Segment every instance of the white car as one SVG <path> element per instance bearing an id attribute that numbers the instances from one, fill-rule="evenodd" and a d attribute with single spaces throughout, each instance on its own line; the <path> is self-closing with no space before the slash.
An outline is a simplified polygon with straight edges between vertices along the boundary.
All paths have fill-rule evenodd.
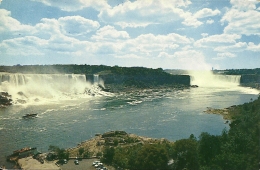
<path id="1" fill-rule="evenodd" d="M 99 163 L 93 166 L 96 168 L 103 168 L 103 163 L 99 162 L 101 163 Z"/>
<path id="2" fill-rule="evenodd" d="M 92 166 L 94 166 L 100 163 L 100 161 L 94 161 L 92 164 Z"/>
<path id="3" fill-rule="evenodd" d="M 78 160 L 76 160 L 74 161 L 75 165 L 79 165 L 79 164 Z"/>

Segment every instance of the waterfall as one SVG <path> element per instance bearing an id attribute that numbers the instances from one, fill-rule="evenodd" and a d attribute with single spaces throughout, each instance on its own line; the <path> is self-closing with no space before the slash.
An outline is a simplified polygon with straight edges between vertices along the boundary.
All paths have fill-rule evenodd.
<path id="1" fill-rule="evenodd" d="M 192 71 L 191 73 L 190 71 L 191 79 L 191 85 L 195 85 L 207 87 L 224 87 L 239 86 L 240 84 L 240 80 L 241 76 L 239 75 L 220 75 L 214 74 L 210 71 Z"/>
<path id="2" fill-rule="evenodd" d="M 21 101 L 22 100 L 26 101 L 31 100 L 48 99 L 53 98 L 51 99 L 71 98 L 73 95 L 84 94 L 86 90 L 91 88 L 91 84 L 86 81 L 86 76 L 81 74 L 32 74 L 10 73 L 0 73 L 0 91 L 5 91 L 12 95 L 13 100 Z"/>
<path id="3" fill-rule="evenodd" d="M 99 75 L 98 74 L 94 74 L 93 77 L 94 84 L 99 84 Z"/>

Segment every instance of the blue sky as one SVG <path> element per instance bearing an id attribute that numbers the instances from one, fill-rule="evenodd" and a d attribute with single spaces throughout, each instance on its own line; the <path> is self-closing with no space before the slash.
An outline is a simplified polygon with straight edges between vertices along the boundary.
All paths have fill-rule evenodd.
<path id="1" fill-rule="evenodd" d="M 175 69 L 192 69 L 201 70 L 214 68 L 219 69 L 260 68 L 260 0 L 254 0 L 97 0 L 0 0 L 0 65 L 13 65 L 20 64 L 24 65 L 39 64 L 83 64 L 98 65 L 141 66 L 154 68 Z"/>

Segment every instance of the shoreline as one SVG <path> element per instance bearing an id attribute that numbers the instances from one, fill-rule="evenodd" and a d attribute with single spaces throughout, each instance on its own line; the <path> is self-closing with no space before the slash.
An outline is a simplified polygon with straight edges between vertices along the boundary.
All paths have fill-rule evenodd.
<path id="1" fill-rule="evenodd" d="M 238 106 L 236 105 L 232 105 L 232 106 L 225 108 L 221 109 L 217 109 L 209 107 L 207 107 L 207 110 L 203 111 L 204 113 L 211 114 L 215 114 L 220 115 L 222 116 L 225 121 L 226 119 L 226 123 L 228 123 L 228 121 L 231 122 L 232 120 L 232 115 L 229 113 L 236 107 Z"/>

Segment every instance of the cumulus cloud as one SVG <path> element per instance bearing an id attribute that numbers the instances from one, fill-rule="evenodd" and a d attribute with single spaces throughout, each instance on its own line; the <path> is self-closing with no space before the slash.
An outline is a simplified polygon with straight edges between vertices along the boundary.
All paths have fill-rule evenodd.
<path id="1" fill-rule="evenodd" d="M 236 57 L 236 55 L 232 53 L 228 52 L 224 53 L 218 53 L 217 56 L 221 58 L 232 57 L 230 58 Z"/>
<path id="2" fill-rule="evenodd" d="M 25 36 L 25 37 L 10 39 L 4 40 L 0 45 L 0 54 L 10 55 L 13 56 L 18 56 L 16 55 L 23 56 L 33 55 L 35 56 L 44 54 L 40 49 L 39 47 L 43 47 L 46 46 L 47 42 L 47 41 L 41 39 L 36 37 L 30 36 Z"/>
<path id="3" fill-rule="evenodd" d="M 213 10 L 209 8 L 204 8 L 200 10 L 194 14 L 190 13 L 191 12 L 186 12 L 181 15 L 184 16 L 185 20 L 181 23 L 187 26 L 190 26 L 197 27 L 203 24 L 204 23 L 198 20 L 200 18 L 204 18 L 213 16 L 218 15 L 221 13 L 218 9 Z M 207 24 L 211 24 L 214 23 L 214 20 L 211 19 L 206 21 Z"/>
<path id="4" fill-rule="evenodd" d="M 215 45 L 226 43 L 236 43 L 236 39 L 237 40 L 241 38 L 241 35 L 233 34 L 218 34 L 220 35 L 216 35 L 208 36 L 196 41 L 194 44 L 195 46 L 199 47 L 203 47 Z"/>
<path id="5" fill-rule="evenodd" d="M 243 11 L 247 10 L 251 10 L 256 9 L 256 4 L 260 2 L 257 2 L 257 0 L 230 0 L 231 5 L 232 3 L 233 8 L 235 8 Z"/>
<path id="6" fill-rule="evenodd" d="M 260 52 L 260 44 L 256 45 L 254 43 L 250 42 L 248 44 L 248 49 L 247 50 L 256 52 Z"/>
<path id="7" fill-rule="evenodd" d="M 123 40 L 128 39 L 130 38 L 129 34 L 125 31 L 120 31 L 116 30 L 113 26 L 108 25 L 106 26 L 105 26 L 99 29 L 96 33 L 96 35 L 93 35 L 91 39 L 98 41 L 109 41 L 107 40 L 112 41 Z"/>
<path id="8" fill-rule="evenodd" d="M 214 51 L 223 52 L 239 52 L 243 51 L 247 49 L 247 43 L 245 42 L 239 42 L 233 45 L 219 46 L 214 49 Z"/>
<path id="9" fill-rule="evenodd" d="M 208 36 L 208 33 L 203 33 L 200 35 L 204 38 Z"/>
<path id="10" fill-rule="evenodd" d="M 221 12 L 217 9 L 213 10 L 209 8 L 204 8 L 200 10 L 194 14 L 194 17 L 197 18 L 203 18 L 212 16 L 219 15 Z"/>
<path id="11" fill-rule="evenodd" d="M 197 27 L 203 24 L 203 22 L 196 20 L 198 19 L 191 14 L 193 13 L 188 12 L 182 15 L 182 17 L 183 15 L 185 19 L 183 19 L 185 20 L 181 23 L 187 26 L 190 26 Z"/>
<path id="12" fill-rule="evenodd" d="M 135 54 L 127 54 L 123 55 L 116 55 L 115 58 L 128 59 L 140 59 L 144 58 L 140 56 Z"/>
<path id="13" fill-rule="evenodd" d="M 209 24 L 213 24 L 214 22 L 214 20 L 210 19 L 211 20 L 207 20 L 206 23 Z"/>
<path id="14" fill-rule="evenodd" d="M 224 29 L 224 33 L 227 33 L 232 34 L 230 33 L 249 35 L 260 35 L 260 23 L 255 21 L 259 20 L 260 16 L 260 12 L 256 10 L 256 5 L 254 5 L 260 2 L 258 1 L 238 0 L 231 0 L 231 4 L 233 5 L 231 9 L 225 13 L 221 20 L 221 24 L 227 23 L 227 25 Z"/>
<path id="15" fill-rule="evenodd" d="M 13 33 L 28 34 L 26 33 L 34 32 L 33 27 L 31 26 L 22 24 L 17 20 L 11 17 L 11 12 L 4 9 L 0 9 L 0 33 L 10 34 Z"/>
<path id="16" fill-rule="evenodd" d="M 187 20 L 184 24 L 194 26 L 193 22 L 188 22 L 189 12 L 185 12 L 181 7 L 186 7 L 192 3 L 188 0 L 180 0 L 170 1 L 148 0 L 139 0 L 131 2 L 126 0 L 126 2 L 114 7 L 103 9 L 98 16 L 102 21 L 109 23 L 113 23 L 122 27 L 122 28 L 129 27 L 144 27 L 150 24 L 165 23 L 184 19 Z M 199 23 L 195 23 L 197 25 Z"/>
<path id="17" fill-rule="evenodd" d="M 182 36 L 178 34 L 172 33 L 173 34 L 163 35 L 159 35 L 147 34 L 141 35 L 133 39 L 129 39 L 124 45 L 122 49 L 124 51 L 126 51 L 130 53 L 138 53 L 143 55 L 144 56 L 154 56 L 158 55 L 161 51 L 173 53 L 174 52 L 181 46 L 191 44 L 193 41 L 193 39 L 190 39 L 185 36 Z"/>
<path id="18" fill-rule="evenodd" d="M 58 21 L 62 28 L 63 32 L 65 32 L 65 34 L 79 35 L 83 35 L 92 31 L 93 31 L 97 30 L 100 26 L 100 24 L 96 21 L 90 20 L 80 16 L 65 16 L 67 17 L 62 17 L 58 19 Z"/>
<path id="19" fill-rule="evenodd" d="M 91 7 L 97 10 L 100 10 L 104 8 L 110 8 L 110 6 L 108 5 L 106 0 L 32 0 L 30 1 L 35 1 L 40 2 L 48 6 L 51 6 L 56 7 L 64 11 L 76 11 L 81 10 L 84 8 Z"/>

